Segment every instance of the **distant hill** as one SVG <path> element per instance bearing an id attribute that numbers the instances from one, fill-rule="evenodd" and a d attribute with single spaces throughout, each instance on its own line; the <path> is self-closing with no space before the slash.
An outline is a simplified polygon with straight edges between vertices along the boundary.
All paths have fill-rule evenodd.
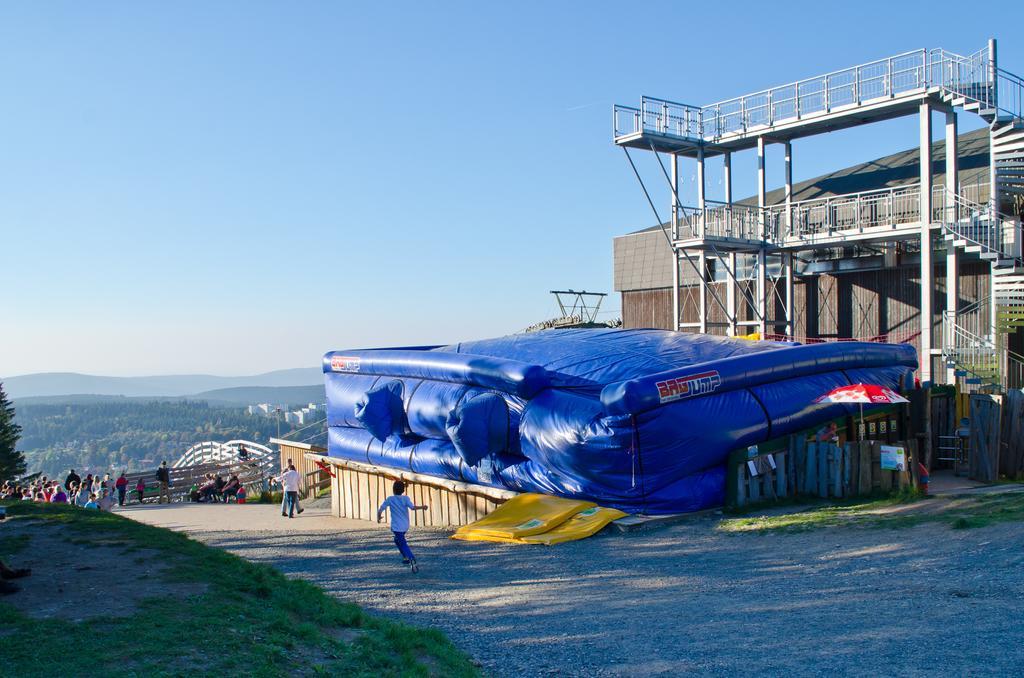
<path id="1" fill-rule="evenodd" d="M 20 397 L 14 400 L 15 406 L 36 405 L 86 405 L 102 403 L 127 403 L 161 401 L 167 402 L 186 401 L 204 401 L 215 407 L 232 407 L 260 403 L 266 403 L 290 405 L 301 405 L 325 402 L 325 393 L 323 384 L 315 385 L 269 387 L 247 386 L 213 390 L 182 396 L 141 396 L 127 397 L 119 395 L 77 394 Z"/>
<path id="2" fill-rule="evenodd" d="M 213 405 L 245 405 L 259 403 L 266 403 L 292 405 L 304 405 L 310 403 L 320 404 L 326 402 L 324 384 L 299 386 L 261 387 L 257 386 L 249 387 L 237 387 L 208 391 L 188 396 L 188 400 L 204 400 Z"/>
<path id="3" fill-rule="evenodd" d="M 38 397 L 79 395 L 145 397 L 178 397 L 245 387 L 306 387 L 319 383 L 322 397 L 323 375 L 319 367 L 280 370 L 251 376 L 227 377 L 208 375 L 171 375 L 136 377 L 114 377 L 90 375 L 75 373 L 39 373 L 16 376 L 0 379 L 8 396 L 15 400 Z"/>

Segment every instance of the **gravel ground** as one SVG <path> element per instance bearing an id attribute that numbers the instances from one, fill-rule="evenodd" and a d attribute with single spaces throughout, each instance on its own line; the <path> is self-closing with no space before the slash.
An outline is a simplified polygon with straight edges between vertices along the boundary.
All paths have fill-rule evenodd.
<path id="1" fill-rule="evenodd" d="M 729 675 L 736 672 L 863 675 L 988 674 L 1019 675 L 1024 659 L 1024 524 L 1010 523 L 972 530 L 952 530 L 934 523 L 906 529 L 833 528 L 794 534 L 725 534 L 714 531 L 714 517 L 697 517 L 681 524 L 626 534 L 605 533 L 584 541 L 551 547 L 455 542 L 438 530 L 410 531 L 410 542 L 422 566 L 418 576 L 401 567 L 387 529 L 312 515 L 309 523 L 290 521 L 248 520 L 236 512 L 228 529 L 193 512 L 188 521 L 138 508 L 134 517 L 183 529 L 206 542 L 309 580 L 376 613 L 442 629 L 491 675 L 668 675 L 686 672 Z M 197 511 L 216 511 L 222 507 L 196 507 Z"/>

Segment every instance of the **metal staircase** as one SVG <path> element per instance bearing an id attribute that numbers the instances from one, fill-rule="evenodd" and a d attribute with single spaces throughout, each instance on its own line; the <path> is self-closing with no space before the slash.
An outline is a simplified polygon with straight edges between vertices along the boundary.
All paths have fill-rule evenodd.
<path id="1" fill-rule="evenodd" d="M 1019 216 L 1024 214 L 1024 122 L 1018 118 L 1007 122 L 993 121 L 991 128 L 992 158 L 995 164 L 995 174 L 997 182 L 997 190 L 1001 203 L 1010 205 L 1013 212 Z"/>
<path id="2" fill-rule="evenodd" d="M 922 105 L 939 103 L 976 114 L 989 124 L 992 160 L 986 197 L 968 192 L 967 186 L 949 194 L 945 187 L 933 187 L 930 214 L 924 214 L 921 185 L 906 185 L 766 206 L 762 189 L 759 206 L 709 201 L 701 194 L 698 207 L 683 207 L 673 187 L 672 233 L 665 231 L 674 250 L 711 252 L 721 262 L 720 252 L 749 253 L 785 252 L 846 246 L 855 242 L 918 240 L 931 229 L 940 230 L 948 246 L 990 262 L 991 290 L 984 315 L 976 304 L 968 312 L 980 320 L 967 324 L 964 312 L 944 316 L 943 354 L 948 366 L 971 384 L 995 389 L 1024 387 L 1024 357 L 1010 353 L 1008 337 L 1024 325 L 1024 266 L 1021 221 L 1024 211 L 1024 79 L 998 67 L 994 39 L 983 49 L 966 56 L 936 48 L 912 51 L 704 106 L 686 104 L 645 96 L 638 107 L 616 105 L 613 110 L 613 139 L 628 155 L 631 148 L 697 159 L 702 188 L 704 160 L 709 155 L 728 154 L 756 147 L 763 171 L 765 141 L 788 144 L 798 138 L 921 112 Z M 674 181 L 661 166 L 671 186 Z"/>
<path id="3" fill-rule="evenodd" d="M 1024 388 L 1024 357 L 1007 350 L 999 338 L 1006 335 L 998 331 L 995 335 L 984 336 L 965 328 L 965 318 L 978 310 L 980 302 L 959 313 L 945 312 L 943 316 L 943 354 L 948 368 L 953 369 L 956 376 L 965 384 L 982 390 L 1000 392 L 1010 389 Z"/>
<path id="4" fill-rule="evenodd" d="M 1024 325 L 1024 263 L 1019 256 L 1022 236 L 1020 220 L 997 212 L 989 205 L 974 203 L 960 196 L 952 196 L 951 204 L 943 208 L 941 222 L 947 245 L 990 262 L 991 270 L 991 296 L 954 313 L 948 312 L 943 315 L 943 356 L 947 365 L 968 384 L 999 390 L 1024 387 L 1024 360 L 1007 349 L 1008 337 Z"/>
<path id="5" fill-rule="evenodd" d="M 1020 219 L 1024 203 L 1024 80 L 996 66 L 995 56 L 986 49 L 968 57 L 943 52 L 936 62 L 941 64 L 942 100 L 951 105 L 976 113 L 989 123 L 992 161 L 989 205 L 981 205 L 956 195 L 945 208 L 942 222 L 945 240 L 951 246 L 989 261 L 991 266 L 991 294 L 984 304 L 989 310 L 985 329 L 975 320 L 972 328 L 965 327 L 965 319 L 978 313 L 983 303 L 974 304 L 958 313 L 946 313 L 943 318 L 943 355 L 949 367 L 968 384 L 999 390 L 1024 387 L 1024 358 L 1007 350 L 1008 337 L 1024 325 L 1024 262 L 1021 258 L 1022 233 Z"/>

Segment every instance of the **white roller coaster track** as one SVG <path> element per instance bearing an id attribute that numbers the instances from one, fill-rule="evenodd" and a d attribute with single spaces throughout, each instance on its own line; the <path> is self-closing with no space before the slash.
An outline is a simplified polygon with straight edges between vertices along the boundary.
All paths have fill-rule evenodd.
<path id="1" fill-rule="evenodd" d="M 206 441 L 193 445 L 173 464 L 173 468 L 182 468 L 204 464 L 240 462 L 238 454 L 240 446 L 244 446 L 249 454 L 248 463 L 257 465 L 265 477 L 277 474 L 280 460 L 278 453 L 266 446 L 258 443 L 246 440 L 231 440 L 226 442 Z"/>

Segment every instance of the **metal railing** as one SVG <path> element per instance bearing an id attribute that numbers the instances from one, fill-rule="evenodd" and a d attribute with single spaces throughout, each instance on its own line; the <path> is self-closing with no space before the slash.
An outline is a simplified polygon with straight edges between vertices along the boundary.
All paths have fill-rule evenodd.
<path id="1" fill-rule="evenodd" d="M 955 368 L 968 373 L 993 385 L 999 385 L 998 352 L 995 342 L 991 338 L 971 332 L 959 324 L 957 314 L 952 311 L 944 311 L 942 319 L 942 332 L 943 336 L 942 353 L 947 362 L 954 364 Z"/>
<path id="2" fill-rule="evenodd" d="M 943 347 L 943 357 L 957 369 L 969 374 L 991 387 L 1002 389 L 1024 389 L 1024 357 L 1008 350 L 992 338 L 973 331 L 964 325 L 971 323 L 973 316 L 978 318 L 977 325 L 991 329 L 990 321 L 986 319 L 989 299 L 983 299 L 958 312 L 944 311 L 942 319 Z"/>
<path id="3" fill-rule="evenodd" d="M 987 107 L 994 107 L 994 96 L 991 84 L 993 74 L 987 46 L 972 55 L 964 56 L 938 48 L 929 50 L 929 66 L 928 81 L 933 86 L 939 86 L 950 92 L 987 104 Z"/>
<path id="4" fill-rule="evenodd" d="M 759 242 L 772 239 L 766 237 L 760 220 L 761 210 L 755 206 L 721 203 L 714 201 L 707 201 L 705 208 L 681 207 L 678 230 L 675 236 L 677 240 L 708 237 L 736 239 Z"/>
<path id="5" fill-rule="evenodd" d="M 1023 117 L 1024 79 L 993 65 L 987 47 L 967 57 L 938 48 L 916 50 L 703 106 L 696 106 L 643 96 L 640 109 L 616 105 L 613 109 L 613 125 L 615 139 L 642 133 L 649 133 L 695 141 L 716 142 L 726 135 L 743 134 L 751 131 L 884 99 L 920 92 L 936 87 L 983 104 L 983 108 L 996 109 L 1015 118 Z"/>
<path id="6" fill-rule="evenodd" d="M 630 107 L 617 104 L 613 106 L 613 130 L 614 138 L 617 139 L 638 133 L 643 130 L 641 122 L 640 110 L 634 107 Z"/>
<path id="7" fill-rule="evenodd" d="M 708 238 L 725 238 L 779 245 L 792 243 L 792 239 L 811 241 L 820 238 L 862 233 L 870 229 L 920 223 L 921 212 L 919 183 L 900 186 L 775 205 L 762 208 L 750 205 L 706 201 L 706 207 L 679 206 L 673 237 L 675 241 Z M 940 224 L 964 245 L 978 247 L 980 253 L 992 253 L 1021 266 L 1020 245 L 1024 239 L 1024 228 L 1021 221 L 994 211 L 989 204 L 974 201 L 961 194 L 951 194 L 940 184 L 933 189 L 931 207 L 931 223 Z M 963 188 L 976 198 L 988 194 L 988 184 L 977 183 Z"/>
<path id="8" fill-rule="evenodd" d="M 920 190 L 917 184 L 796 202 L 787 207 L 783 204 L 766 208 L 772 221 L 778 224 L 778 232 L 786 237 L 811 238 L 839 231 L 847 231 L 920 221 Z"/>
<path id="9" fill-rule="evenodd" d="M 958 239 L 980 248 L 982 253 L 993 253 L 1020 264 L 1017 247 L 1022 236 L 1020 221 L 997 212 L 990 205 L 974 202 L 961 195 L 951 194 L 944 190 L 939 200 L 943 200 L 943 206 L 937 209 L 933 207 L 934 219 L 942 223 L 944 227 Z M 951 198 L 952 204 L 946 206 L 947 195 Z"/>
<path id="10" fill-rule="evenodd" d="M 921 49 L 776 87 L 759 92 L 715 103 L 701 108 L 704 138 L 719 138 L 727 134 L 745 132 L 753 128 L 771 126 L 782 121 L 799 119 L 808 115 L 823 113 L 877 99 L 921 89 L 927 86 L 928 50 Z"/>
<path id="11" fill-rule="evenodd" d="M 1002 113 L 1016 119 L 1024 118 L 1024 79 L 1001 68 L 996 68 L 996 109 Z"/>
<path id="12" fill-rule="evenodd" d="M 987 296 L 959 308 L 956 312 L 946 311 L 951 320 L 955 320 L 955 325 L 972 336 L 982 337 L 990 342 L 993 330 L 992 321 L 991 296 Z"/>

